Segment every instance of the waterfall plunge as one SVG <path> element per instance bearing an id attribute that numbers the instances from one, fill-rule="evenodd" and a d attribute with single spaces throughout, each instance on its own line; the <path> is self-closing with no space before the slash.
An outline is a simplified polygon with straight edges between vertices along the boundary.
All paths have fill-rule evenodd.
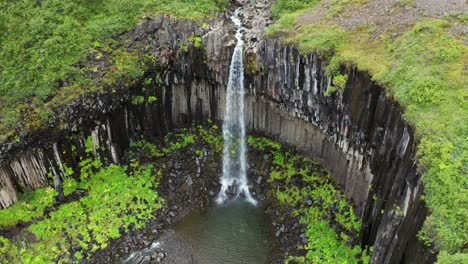
<path id="1" fill-rule="evenodd" d="M 216 201 L 220 204 L 227 200 L 231 196 L 236 198 L 243 194 L 248 202 L 256 206 L 257 202 L 250 194 L 247 177 L 246 145 L 244 115 L 244 90 L 243 43 L 242 37 L 244 29 L 238 16 L 239 10 L 238 8 L 235 13 L 231 18 L 237 28 L 236 36 L 237 42 L 231 61 L 229 78 L 226 96 L 226 101 L 225 114 L 223 126 L 224 147 L 223 152 L 223 174 L 221 178 L 222 187 Z"/>

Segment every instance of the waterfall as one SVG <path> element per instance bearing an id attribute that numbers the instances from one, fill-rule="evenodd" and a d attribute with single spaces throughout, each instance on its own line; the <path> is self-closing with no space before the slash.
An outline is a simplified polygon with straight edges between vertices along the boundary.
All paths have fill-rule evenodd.
<path id="1" fill-rule="evenodd" d="M 246 200 L 255 206 L 257 202 L 250 194 L 247 177 L 246 144 L 244 116 L 244 78 L 243 55 L 243 42 L 242 37 L 245 30 L 238 16 L 239 8 L 231 18 L 237 29 L 236 35 L 237 43 L 232 57 L 226 97 L 225 118 L 224 116 L 223 131 L 224 144 L 223 155 L 223 173 L 221 177 L 221 182 L 222 186 L 217 198 L 217 203 L 222 203 L 229 198 L 236 198 L 241 195 L 245 196 Z"/>

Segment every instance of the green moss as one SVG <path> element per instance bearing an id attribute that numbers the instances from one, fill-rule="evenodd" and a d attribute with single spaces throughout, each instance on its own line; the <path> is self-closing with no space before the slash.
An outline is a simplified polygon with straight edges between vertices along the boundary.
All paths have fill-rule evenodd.
<path id="1" fill-rule="evenodd" d="M 441 251 L 438 256 L 437 261 L 438 264 L 461 264 L 468 263 L 468 254 L 464 253 L 466 254 L 460 253 L 450 254 L 449 255 L 447 251 Z"/>
<path id="2" fill-rule="evenodd" d="M 134 105 L 138 105 L 143 104 L 145 100 L 144 96 L 133 96 L 131 102 Z"/>
<path id="3" fill-rule="evenodd" d="M 200 48 L 202 45 L 202 38 L 199 36 L 192 35 L 189 37 L 189 41 L 192 42 L 195 48 Z"/>
<path id="4" fill-rule="evenodd" d="M 155 96 L 149 96 L 148 99 L 148 103 L 150 103 L 151 104 L 156 102 L 157 101 L 157 97 Z"/>
<path id="5" fill-rule="evenodd" d="M 199 137 L 205 142 L 209 144 L 212 148 L 216 155 L 221 155 L 223 148 L 223 138 L 219 130 L 219 126 L 212 124 L 209 120 L 210 126 L 207 128 L 202 126 L 198 126 L 197 128 Z"/>
<path id="6" fill-rule="evenodd" d="M 164 140 L 169 145 L 161 150 L 166 154 L 168 154 L 177 150 L 187 147 L 192 144 L 195 143 L 196 135 L 190 132 L 185 133 L 171 134 L 170 134 L 165 137 Z"/>
<path id="7" fill-rule="evenodd" d="M 326 88 L 328 89 L 324 92 L 324 96 L 328 96 L 327 97 L 333 94 L 337 91 L 338 91 L 338 88 L 336 86 L 330 85 Z"/>
<path id="8" fill-rule="evenodd" d="M 136 141 L 131 141 L 130 143 L 130 147 L 133 148 L 137 148 L 138 150 L 143 152 L 145 156 L 156 158 L 162 157 L 166 154 L 155 145 L 143 139 L 142 140 Z"/>
<path id="9" fill-rule="evenodd" d="M 348 76 L 343 74 L 339 74 L 333 77 L 333 84 L 340 90 L 344 90 L 347 82 Z"/>
<path id="10" fill-rule="evenodd" d="M 180 41 L 179 46 L 180 51 L 184 52 L 188 52 L 188 48 L 187 44 L 183 41 Z"/>

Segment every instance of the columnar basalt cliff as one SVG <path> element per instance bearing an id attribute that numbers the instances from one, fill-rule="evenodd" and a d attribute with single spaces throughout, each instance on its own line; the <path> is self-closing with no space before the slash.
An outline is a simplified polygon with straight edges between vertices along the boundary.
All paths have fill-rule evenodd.
<path id="1" fill-rule="evenodd" d="M 411 126 L 404 120 L 402 108 L 385 94 L 385 90 L 371 80 L 370 76 L 356 69 L 341 69 L 349 76 L 345 90 L 326 96 L 325 92 L 333 79 L 325 73 L 326 61 L 316 55 L 302 56 L 293 47 L 284 45 L 278 40 L 256 40 L 254 48 L 244 56 L 251 65 L 246 73 L 246 125 L 251 132 L 267 134 L 295 146 L 302 152 L 322 162 L 332 173 L 335 181 L 355 204 L 355 212 L 362 218 L 361 244 L 375 246 L 371 263 L 428 263 L 434 261 L 434 254 L 425 250 L 416 237 L 428 212 L 421 200 L 423 188 L 415 161 L 416 145 Z M 233 27 L 227 22 L 211 22 L 208 28 L 199 27 L 190 21 L 174 19 L 165 15 L 147 19 L 133 31 L 123 35 L 128 41 L 128 49 L 135 50 L 148 46 L 159 62 L 144 75 L 159 80 L 149 85 L 139 82 L 133 87 L 121 87 L 117 90 L 84 96 L 56 111 L 62 114 L 50 123 L 51 128 L 31 135 L 18 143 L 1 145 L 0 150 L 0 205 L 6 207 L 17 201 L 17 192 L 27 188 L 36 188 L 53 183 L 59 190 L 65 167 L 76 168 L 80 155 L 84 154 L 86 138 L 91 135 L 95 153 L 110 162 L 119 163 L 123 151 L 128 148 L 130 139 L 143 135 L 154 140 L 172 129 L 211 120 L 222 121 L 229 62 L 235 44 L 227 29 Z M 204 46 L 189 45 L 188 50 L 181 49 L 181 42 L 189 40 L 190 36 L 201 36 Z M 131 103 L 133 96 L 156 96 L 159 100 L 135 105 Z"/>
<path id="2" fill-rule="evenodd" d="M 315 159 L 322 161 L 332 173 L 334 179 L 342 188 L 355 205 L 355 211 L 363 220 L 361 235 L 363 245 L 375 245 L 372 263 L 393 263 L 406 262 L 425 263 L 433 261 L 431 253 L 420 255 L 422 248 L 415 249 L 416 237 L 428 211 L 421 199 L 423 188 L 415 160 L 416 146 L 412 127 L 403 119 L 403 111 L 399 105 L 386 95 L 385 90 L 372 81 L 368 75 L 355 69 L 342 69 L 348 76 L 348 81 L 344 90 L 326 96 L 332 77 L 325 74 L 327 62 L 313 54 L 308 56 L 302 56 L 292 47 L 282 45 L 276 40 L 268 40 L 262 43 L 259 53 L 253 55 L 259 70 L 247 76 L 251 94 L 248 98 L 247 117 L 250 130 L 276 136 L 283 141 L 295 146 L 301 151 Z"/>

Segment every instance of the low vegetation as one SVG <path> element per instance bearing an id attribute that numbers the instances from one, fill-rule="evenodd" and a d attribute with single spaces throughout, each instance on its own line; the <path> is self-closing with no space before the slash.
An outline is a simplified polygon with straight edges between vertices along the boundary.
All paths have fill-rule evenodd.
<path id="1" fill-rule="evenodd" d="M 42 217 L 45 209 L 52 207 L 54 201 L 54 197 L 59 194 L 52 188 L 48 187 L 34 191 L 35 190 L 26 190 L 23 194 L 18 197 L 19 202 L 16 203 L 7 210 L 0 210 L 0 228 L 14 226 L 21 221 L 26 222 Z"/>
<path id="2" fill-rule="evenodd" d="M 392 27 L 376 35 L 377 29 L 374 24 L 360 24 L 351 31 L 340 27 L 333 19 L 355 6 L 370 1 L 360 0 L 333 0 L 328 2 L 326 16 L 314 22 L 303 22 L 303 16 L 314 14 L 314 7 L 320 1 L 299 1 L 277 0 L 273 8 L 277 21 L 268 30 L 270 36 L 282 37 L 288 43 L 295 45 L 302 54 L 316 53 L 329 60 L 331 69 L 338 65 L 350 66 L 357 65 L 360 70 L 369 72 L 374 80 L 386 88 L 389 97 L 394 97 L 405 109 L 405 117 L 416 129 L 417 138 L 421 141 L 418 145 L 418 156 L 426 193 L 425 200 L 431 212 L 420 235 L 421 239 L 441 250 L 441 263 L 449 263 L 447 256 L 454 255 L 458 260 L 462 254 L 467 260 L 466 245 L 468 238 L 468 211 L 465 206 L 468 202 L 467 180 L 468 144 L 466 138 L 468 134 L 468 106 L 466 102 L 468 82 L 466 75 L 466 63 L 468 59 L 468 48 L 458 36 L 449 33 L 450 25 L 458 23 L 467 23 L 463 16 L 440 18 L 424 17 L 403 28 Z M 333 89 L 326 92 L 330 94 L 342 86 L 345 79 L 335 77 Z M 340 75 L 340 71 L 326 71 L 331 76 Z M 408 5 L 410 1 L 402 1 L 398 8 Z"/>
<path id="3" fill-rule="evenodd" d="M 369 263 L 370 248 L 363 250 L 352 242 L 360 231 L 361 223 L 356 217 L 352 207 L 346 200 L 344 195 L 336 189 L 330 180 L 330 173 L 311 160 L 301 155 L 288 152 L 279 144 L 267 138 L 248 136 L 249 146 L 255 148 L 263 153 L 270 153 L 273 157 L 273 164 L 268 182 L 274 187 L 271 194 L 288 212 L 292 212 L 294 216 L 300 217 L 300 221 L 306 228 L 306 234 L 308 241 L 305 247 L 306 256 L 288 256 L 285 263 Z"/>

